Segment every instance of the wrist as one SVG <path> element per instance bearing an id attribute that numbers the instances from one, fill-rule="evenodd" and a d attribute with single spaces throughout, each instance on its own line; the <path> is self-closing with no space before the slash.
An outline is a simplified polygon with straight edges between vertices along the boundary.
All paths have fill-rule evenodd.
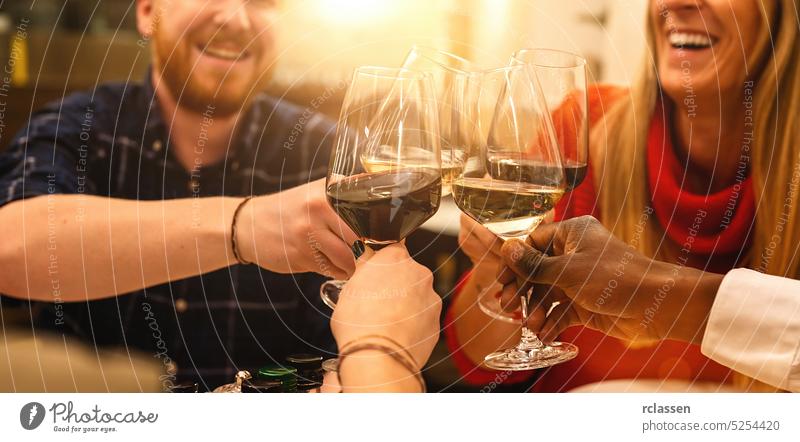
<path id="1" fill-rule="evenodd" d="M 415 356 L 411 352 L 407 343 L 412 340 L 407 338 L 404 328 L 399 327 L 395 329 L 391 328 L 379 327 L 381 328 L 361 328 L 358 333 L 348 333 L 345 335 L 334 333 L 334 339 L 340 352 L 347 352 L 347 349 L 363 344 L 374 344 L 381 347 L 385 347 L 382 352 L 380 349 L 370 349 L 356 350 L 359 354 L 363 353 L 374 352 L 387 356 L 391 359 L 390 353 L 396 355 L 400 355 L 409 361 L 414 371 L 420 371 L 422 367 L 418 363 Z"/>
<path id="2" fill-rule="evenodd" d="M 676 326 L 671 328 L 669 338 L 697 344 L 701 344 L 706 328 L 709 314 L 724 276 L 691 268 L 684 268 L 676 282 L 675 289 L 680 300 L 676 317 Z"/>
<path id="3" fill-rule="evenodd" d="M 256 263 L 256 257 L 254 241 L 252 240 L 254 224 L 253 225 L 254 213 L 253 206 L 254 200 L 251 198 L 237 198 L 235 205 L 236 208 L 231 218 L 230 227 L 232 258 L 232 264 L 247 264 Z"/>
<path id="4" fill-rule="evenodd" d="M 394 339 L 381 335 L 364 335 L 340 346 L 338 375 L 342 391 L 350 392 L 391 391 L 425 392 L 425 384 L 416 361 L 409 351 Z"/>
<path id="5" fill-rule="evenodd" d="M 378 350 L 362 350 L 348 356 L 338 367 L 343 392 L 420 392 L 421 388 L 416 376 L 390 356 Z"/>

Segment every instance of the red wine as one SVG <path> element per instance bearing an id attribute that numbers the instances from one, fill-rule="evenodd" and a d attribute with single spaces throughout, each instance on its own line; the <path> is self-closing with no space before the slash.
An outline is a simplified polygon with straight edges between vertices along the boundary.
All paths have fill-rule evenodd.
<path id="1" fill-rule="evenodd" d="M 512 183 L 520 183 L 550 187 L 560 187 L 565 174 L 564 168 L 544 162 L 537 159 L 532 159 L 517 153 L 508 153 L 499 155 L 495 154 L 488 158 L 487 171 L 491 178 Z"/>
<path id="2" fill-rule="evenodd" d="M 327 197 L 330 204 L 353 231 L 369 244 L 376 244 L 396 242 L 403 239 L 433 215 L 438 210 L 441 194 L 441 175 L 437 169 L 410 168 L 406 169 L 356 175 L 342 179 L 328 186 Z"/>
<path id="3" fill-rule="evenodd" d="M 529 183 L 550 186 L 554 185 L 559 179 L 556 167 L 548 165 L 536 160 L 529 159 L 519 154 L 506 154 L 502 155 L 493 155 L 488 161 L 488 172 L 493 179 L 522 183 Z M 587 165 L 568 161 L 562 166 L 566 191 L 571 191 L 582 183 L 587 173 Z"/>
<path id="4" fill-rule="evenodd" d="M 564 170 L 566 185 L 566 191 L 570 191 L 579 186 L 585 178 L 588 169 L 587 164 L 580 164 L 568 162 L 564 165 Z"/>

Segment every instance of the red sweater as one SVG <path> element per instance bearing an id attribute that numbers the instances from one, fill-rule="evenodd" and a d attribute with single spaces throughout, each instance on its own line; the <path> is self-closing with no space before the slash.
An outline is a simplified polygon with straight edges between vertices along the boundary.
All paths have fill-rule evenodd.
<path id="1" fill-rule="evenodd" d="M 667 239 L 680 244 L 677 239 L 686 237 L 691 224 L 685 215 L 707 208 L 709 221 L 696 236 L 698 246 L 689 250 L 687 264 L 725 272 L 734 266 L 747 242 L 747 228 L 754 218 L 749 178 L 733 188 L 711 195 L 692 195 L 681 187 L 683 168 L 675 153 L 664 121 L 667 116 L 666 107 L 659 106 L 654 116 L 648 139 L 648 179 L 653 203 L 654 215 L 667 232 Z M 565 391 L 593 382 L 616 379 L 671 379 L 726 382 L 731 374 L 728 369 L 708 359 L 701 354 L 699 346 L 668 340 L 644 347 L 631 347 L 626 342 L 581 326 L 567 329 L 558 339 L 576 344 L 580 350 L 579 355 L 571 361 L 546 369 L 534 384 L 533 391 L 552 392 Z M 601 219 L 591 168 L 582 185 L 563 198 L 556 210 L 556 219 L 564 219 L 589 214 Z M 483 384 L 494 381 L 500 373 L 475 366 L 460 350 L 460 340 L 451 325 L 453 312 L 448 310 L 444 332 L 455 363 L 467 382 L 475 384 Z M 602 117 L 616 99 L 627 99 L 627 91 L 609 86 L 594 86 L 589 93 L 590 124 L 602 124 Z M 718 223 L 729 201 L 735 201 L 737 215 L 730 225 Z M 510 377 L 502 376 L 504 382 L 517 382 L 529 379 L 533 372 L 515 372 Z M 724 237 L 739 247 L 721 246 L 719 238 Z M 558 125 L 558 116 L 554 114 L 554 123 Z M 569 144 L 575 140 L 560 140 Z"/>

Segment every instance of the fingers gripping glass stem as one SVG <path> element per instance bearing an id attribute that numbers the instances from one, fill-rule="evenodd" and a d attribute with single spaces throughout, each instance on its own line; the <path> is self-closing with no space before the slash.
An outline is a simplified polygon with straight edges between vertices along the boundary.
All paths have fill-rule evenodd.
<path id="1" fill-rule="evenodd" d="M 554 342 L 547 344 L 543 343 L 534 332 L 527 327 L 527 320 L 530 314 L 530 306 L 532 290 L 531 284 L 519 277 L 517 283 L 519 288 L 521 325 L 521 335 L 519 343 L 514 347 L 489 354 L 485 358 L 485 365 L 490 368 L 498 370 L 521 371 L 547 367 L 571 360 L 578 354 L 578 348 L 572 344 L 559 342 Z M 498 298 L 493 297 L 487 298 L 483 296 L 479 300 L 479 305 L 482 311 L 492 317 L 504 319 L 508 318 L 507 313 L 503 312 Z M 493 302 L 493 307 L 488 305 Z"/>

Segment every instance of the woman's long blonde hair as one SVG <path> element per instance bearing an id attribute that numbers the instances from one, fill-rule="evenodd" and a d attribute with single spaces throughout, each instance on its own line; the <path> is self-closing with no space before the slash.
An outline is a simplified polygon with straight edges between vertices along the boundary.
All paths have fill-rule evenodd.
<path id="1" fill-rule="evenodd" d="M 746 266 L 769 274 L 800 278 L 800 153 L 800 34 L 796 20 L 799 0 L 775 0 L 763 2 L 761 12 L 765 26 L 753 58 L 748 60 L 753 75 L 753 140 L 750 146 L 750 168 L 756 202 L 756 218 L 751 235 L 751 248 L 745 259 Z M 646 146 L 649 127 L 661 94 L 656 73 L 655 24 L 648 13 L 647 36 L 650 57 L 646 57 L 645 66 L 631 90 L 630 99 L 621 99 L 610 108 L 603 121 L 592 129 L 592 144 L 600 149 L 602 161 L 594 161 L 595 176 L 599 178 L 599 205 L 604 224 L 618 236 L 650 256 L 659 256 L 658 245 L 663 235 L 663 229 L 651 214 L 646 163 Z"/>

